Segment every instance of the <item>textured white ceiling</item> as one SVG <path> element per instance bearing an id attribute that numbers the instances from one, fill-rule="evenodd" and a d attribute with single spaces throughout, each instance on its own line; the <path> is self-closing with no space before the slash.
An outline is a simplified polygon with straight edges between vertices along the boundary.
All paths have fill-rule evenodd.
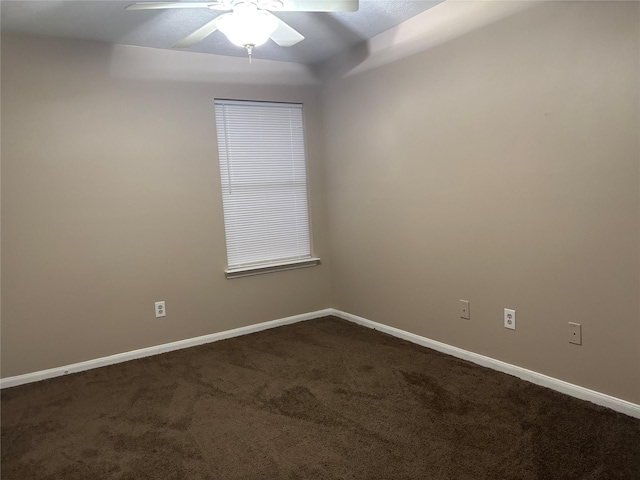
<path id="1" fill-rule="evenodd" d="M 1 0 L 1 31 L 44 36 L 92 40 L 110 43 L 168 49 L 175 43 L 223 12 L 200 9 L 185 9 L 128 11 L 124 8 L 134 1 L 110 0 L 83 1 L 79 0 Z M 346 49 L 389 29 L 418 14 L 440 3 L 440 1 L 416 0 L 360 0 L 360 9 L 356 12 L 322 13 L 284 12 L 276 14 L 307 38 L 293 47 L 285 48 L 275 45 L 272 41 L 254 50 L 254 58 L 258 58 L 312 64 L 317 64 Z M 235 56 L 246 56 L 244 49 L 232 45 L 221 32 L 214 33 L 188 51 Z"/>

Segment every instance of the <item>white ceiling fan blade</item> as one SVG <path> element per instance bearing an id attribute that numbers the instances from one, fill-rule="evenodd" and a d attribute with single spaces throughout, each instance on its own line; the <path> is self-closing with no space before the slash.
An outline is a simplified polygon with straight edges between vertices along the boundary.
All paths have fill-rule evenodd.
<path id="1" fill-rule="evenodd" d="M 216 22 L 217 18 L 207 23 L 183 39 L 173 45 L 172 48 L 187 48 L 203 40 L 208 36 L 217 30 Z"/>
<path id="2" fill-rule="evenodd" d="M 196 8 L 202 8 L 218 10 L 226 10 L 231 9 L 231 5 L 227 0 L 222 2 L 154 2 L 134 3 L 124 8 L 127 10 L 142 10 L 165 9 Z"/>
<path id="3" fill-rule="evenodd" d="M 281 20 L 268 12 L 267 13 L 278 21 L 278 26 L 274 32 L 269 37 L 277 44 L 282 47 L 289 47 L 294 45 L 298 43 L 304 39 L 304 36 L 298 32 L 286 23 Z"/>
<path id="4" fill-rule="evenodd" d="M 353 12 L 358 10 L 359 6 L 359 0 L 282 0 L 283 6 L 277 9 L 277 11 L 294 11 L 317 12 Z"/>

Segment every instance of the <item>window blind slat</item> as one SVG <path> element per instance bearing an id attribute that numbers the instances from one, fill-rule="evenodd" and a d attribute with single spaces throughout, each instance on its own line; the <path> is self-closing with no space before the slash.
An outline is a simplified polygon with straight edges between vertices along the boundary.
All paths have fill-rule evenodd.
<path id="1" fill-rule="evenodd" d="M 216 100 L 215 107 L 228 263 L 229 268 L 311 258 L 305 148 L 302 109 L 301 104 L 282 104 Z"/>

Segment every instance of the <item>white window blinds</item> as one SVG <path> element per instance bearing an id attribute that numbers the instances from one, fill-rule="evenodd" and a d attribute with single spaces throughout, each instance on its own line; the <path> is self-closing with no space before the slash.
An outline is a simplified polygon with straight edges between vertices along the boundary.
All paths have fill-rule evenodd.
<path id="1" fill-rule="evenodd" d="M 304 132 L 302 112 L 302 105 L 273 103 L 215 100 L 215 107 L 228 261 L 228 272 L 248 267 L 282 265 L 311 259 Z"/>

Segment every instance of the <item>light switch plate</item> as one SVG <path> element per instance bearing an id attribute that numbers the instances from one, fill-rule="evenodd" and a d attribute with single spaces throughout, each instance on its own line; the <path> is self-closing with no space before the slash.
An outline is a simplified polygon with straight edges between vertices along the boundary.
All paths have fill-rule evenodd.
<path id="1" fill-rule="evenodd" d="M 460 313 L 460 318 L 466 319 L 470 319 L 469 301 L 460 299 L 459 303 Z"/>
<path id="2" fill-rule="evenodd" d="M 569 343 L 578 345 L 582 345 L 581 324 L 569 322 Z"/>

